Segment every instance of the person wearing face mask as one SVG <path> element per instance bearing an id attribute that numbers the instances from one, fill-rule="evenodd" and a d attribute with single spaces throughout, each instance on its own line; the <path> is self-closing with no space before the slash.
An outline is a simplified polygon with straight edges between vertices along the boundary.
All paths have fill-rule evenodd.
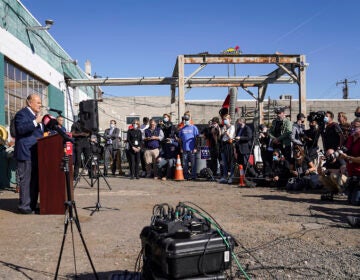
<path id="1" fill-rule="evenodd" d="M 349 203 L 356 205 L 360 205 L 360 185 L 359 187 L 360 179 L 360 121 L 360 117 L 357 117 L 352 123 L 351 127 L 350 134 L 346 143 L 345 146 L 347 150 L 340 154 L 340 157 L 346 161 L 346 166 L 348 173 L 349 180 L 347 184 L 348 186 L 347 190 L 348 194 L 348 199 Z"/>
<path id="2" fill-rule="evenodd" d="M 170 115 L 165 113 L 164 115 L 163 113 L 163 117 L 162 121 L 159 122 L 158 126 L 160 127 L 164 134 L 164 138 L 161 144 L 161 147 L 164 148 L 165 144 L 171 140 L 171 135 L 174 135 L 176 129 L 172 122 L 171 123 L 171 119 Z"/>
<path id="3" fill-rule="evenodd" d="M 291 140 L 293 144 L 293 145 L 297 145 L 304 146 L 303 135 L 304 137 L 305 124 L 304 126 L 305 119 L 305 115 L 301 113 L 300 112 L 297 116 L 297 121 L 293 123 L 292 128 Z"/>
<path id="4" fill-rule="evenodd" d="M 322 133 L 322 137 L 323 147 L 325 151 L 331 149 L 336 150 L 343 145 L 344 141 L 344 137 L 341 129 L 338 123 L 333 121 L 334 116 L 333 112 L 329 111 L 327 111 L 324 118 L 325 128 L 323 132 Z"/>
<path id="5" fill-rule="evenodd" d="M 232 143 L 235 136 L 235 127 L 231 123 L 231 119 L 229 114 L 223 115 L 223 122 L 224 124 L 221 130 L 221 155 L 223 167 L 223 172 L 222 177 L 219 181 L 219 183 L 225 183 L 232 184 L 233 177 L 234 171 L 234 148 Z M 228 174 L 230 171 L 230 175 Z"/>
<path id="6" fill-rule="evenodd" d="M 290 176 L 289 167 L 289 163 L 284 157 L 279 149 L 275 149 L 272 154 L 272 157 L 271 168 L 266 171 L 265 175 L 266 181 L 270 182 L 270 186 L 276 187 L 279 188 L 284 188 Z"/>
<path id="7" fill-rule="evenodd" d="M 135 179 L 133 178 L 139 179 L 139 172 L 140 154 L 142 143 L 142 133 L 140 129 L 140 124 L 138 120 L 134 120 L 132 124 L 134 129 L 128 130 L 127 137 L 127 142 L 129 146 L 129 158 L 131 163 L 129 164 L 130 170 L 130 179 Z"/>
<path id="8" fill-rule="evenodd" d="M 318 145 L 318 141 L 321 133 L 316 120 L 309 118 L 311 116 L 308 116 L 309 125 L 309 129 L 304 130 L 304 137 L 305 143 L 304 147 L 306 156 L 308 156 L 310 160 L 314 161 L 317 159 L 318 155 L 318 149 L 319 149 Z"/>
<path id="9" fill-rule="evenodd" d="M 170 115 L 165 113 L 164 115 L 163 113 L 163 118 L 159 123 L 158 125 L 162 130 L 164 134 L 164 140 L 166 143 L 166 139 L 170 138 L 170 136 L 174 131 L 174 127 L 172 121 L 171 123 L 171 119 Z"/>
<path id="10" fill-rule="evenodd" d="M 160 152 L 160 144 L 164 137 L 164 134 L 160 127 L 158 127 L 155 120 L 154 119 L 150 119 L 149 123 L 149 127 L 145 131 L 145 139 L 144 137 L 145 145 L 145 150 L 144 155 L 146 166 L 146 174 L 147 172 L 146 178 L 150 178 L 153 172 L 154 178 L 154 179 L 158 179 L 157 160 L 158 157 Z"/>
<path id="11" fill-rule="evenodd" d="M 249 161 L 248 163 L 251 152 L 252 146 L 253 134 L 252 130 L 247 124 L 246 126 L 246 122 L 245 118 L 239 118 L 237 121 L 237 126 L 235 136 L 236 143 L 235 144 L 235 148 L 237 156 L 237 163 L 243 165 L 244 170 L 248 172 L 252 177 L 257 177 L 256 171 L 254 170 L 253 166 L 250 166 Z"/>
<path id="12" fill-rule="evenodd" d="M 269 135 L 271 139 L 273 148 L 280 149 L 286 160 L 290 161 L 291 157 L 291 143 L 292 125 L 291 121 L 286 117 L 285 112 L 285 108 L 281 107 L 282 108 L 275 108 L 275 112 L 277 115 L 276 119 L 273 120 L 269 131 Z"/>
<path id="13" fill-rule="evenodd" d="M 111 169 L 112 175 L 115 175 L 116 170 L 117 154 L 120 148 L 120 143 L 121 139 L 119 135 L 120 134 L 120 130 L 116 126 L 116 121 L 111 119 L 110 123 L 110 127 L 104 131 L 104 137 L 106 141 L 104 152 L 104 176 L 108 176 L 108 169 L 110 162 L 110 160 L 112 160 Z M 120 173 L 121 171 L 121 166 L 120 168 Z"/>
<path id="14" fill-rule="evenodd" d="M 198 137 L 199 133 L 198 129 L 195 125 L 191 124 L 190 115 L 183 115 L 183 127 L 179 130 L 180 150 L 182 154 L 182 161 L 184 178 L 188 180 L 194 180 L 197 178 L 196 171 L 196 160 L 197 144 L 196 138 Z M 191 171 L 189 168 L 189 163 L 191 163 Z M 189 172 L 190 171 L 190 175 Z"/>

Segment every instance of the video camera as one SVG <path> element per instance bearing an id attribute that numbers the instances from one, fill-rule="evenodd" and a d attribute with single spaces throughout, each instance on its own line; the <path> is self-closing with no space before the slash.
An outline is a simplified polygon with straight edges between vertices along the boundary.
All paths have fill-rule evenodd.
<path id="1" fill-rule="evenodd" d="M 319 111 L 317 112 L 310 112 L 308 116 L 307 115 L 307 119 L 309 122 L 316 121 L 319 126 L 325 125 L 324 124 L 324 118 L 326 114 L 325 111 Z"/>

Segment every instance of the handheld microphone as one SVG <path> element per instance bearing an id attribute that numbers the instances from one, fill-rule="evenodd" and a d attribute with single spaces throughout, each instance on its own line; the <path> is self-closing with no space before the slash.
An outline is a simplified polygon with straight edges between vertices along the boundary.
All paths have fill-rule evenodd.
<path id="1" fill-rule="evenodd" d="M 50 111 L 55 112 L 60 115 L 62 114 L 62 111 L 60 110 L 49 107 L 43 107 L 48 111 Z"/>

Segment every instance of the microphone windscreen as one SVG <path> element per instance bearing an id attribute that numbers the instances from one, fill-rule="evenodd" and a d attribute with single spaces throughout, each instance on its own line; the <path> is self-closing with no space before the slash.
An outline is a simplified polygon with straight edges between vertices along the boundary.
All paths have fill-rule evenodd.
<path id="1" fill-rule="evenodd" d="M 56 119 L 56 118 L 49 114 L 46 115 L 45 114 L 42 120 L 43 125 L 48 129 L 50 129 L 50 130 L 54 128 L 58 123 Z"/>

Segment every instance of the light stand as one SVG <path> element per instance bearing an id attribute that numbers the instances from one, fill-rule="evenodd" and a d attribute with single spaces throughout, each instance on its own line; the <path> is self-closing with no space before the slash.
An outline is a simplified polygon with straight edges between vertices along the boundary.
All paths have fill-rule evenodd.
<path id="1" fill-rule="evenodd" d="M 62 255 L 67 234 L 68 227 L 70 223 L 70 225 L 72 240 L 75 271 L 75 277 L 77 277 L 76 263 L 75 254 L 74 244 L 73 225 L 73 221 L 75 224 L 77 229 L 88 258 L 92 268 L 95 278 L 99 279 L 90 255 L 89 251 L 87 247 L 82 233 L 75 203 L 71 196 L 70 182 L 69 161 L 72 154 L 72 146 L 70 150 L 67 145 L 73 145 L 69 142 L 65 142 L 66 140 L 64 139 L 65 147 L 65 151 L 63 159 L 62 158 L 63 164 L 63 169 L 65 174 L 66 184 L 67 197 L 67 201 L 65 201 L 65 213 L 64 232 L 60 251 L 56 270 L 54 279 L 57 279 L 61 261 Z M 71 152 L 68 151 L 71 150 Z"/>

